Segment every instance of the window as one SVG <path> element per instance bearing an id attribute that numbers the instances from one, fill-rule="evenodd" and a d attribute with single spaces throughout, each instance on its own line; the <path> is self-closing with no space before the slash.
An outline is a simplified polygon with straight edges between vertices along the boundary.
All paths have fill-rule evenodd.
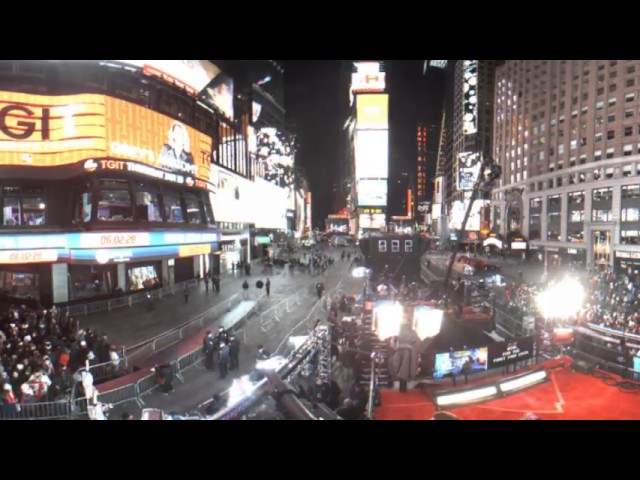
<path id="1" fill-rule="evenodd" d="M 612 188 L 611 187 L 607 188 L 593 189 L 592 197 L 593 201 L 610 201 L 612 198 Z"/>
<path id="2" fill-rule="evenodd" d="M 622 244 L 635 245 L 639 243 L 639 230 L 621 230 L 620 234 L 621 236 L 620 241 Z"/>
<path id="3" fill-rule="evenodd" d="M 173 223 L 180 223 L 185 221 L 185 217 L 182 209 L 181 202 L 179 197 L 173 195 L 163 194 L 162 196 L 164 211 L 164 215 L 165 221 Z"/>
<path id="4" fill-rule="evenodd" d="M 635 94 L 633 93 L 629 93 L 625 95 L 625 102 L 629 103 L 634 101 L 635 99 Z"/>
<path id="5" fill-rule="evenodd" d="M 631 156 L 633 153 L 633 146 L 632 144 L 628 144 L 623 146 L 623 156 Z M 630 169 L 629 167 L 629 171 L 630 173 Z"/>
<path id="6" fill-rule="evenodd" d="M 159 199 L 157 193 L 146 191 L 138 191 L 136 194 L 136 217 L 138 221 L 159 222 L 163 221 L 161 213 L 161 209 Z"/>
<path id="7" fill-rule="evenodd" d="M 392 240 L 391 243 L 391 249 L 393 253 L 398 253 L 400 250 L 400 241 L 398 240 Z"/>
<path id="8" fill-rule="evenodd" d="M 627 88 L 628 87 L 633 87 L 635 83 L 635 80 L 632 78 L 628 79 L 627 79 L 625 84 Z"/>
<path id="9" fill-rule="evenodd" d="M 202 223 L 202 217 L 201 213 L 200 204 L 198 198 L 188 193 L 185 197 L 185 202 L 187 210 L 187 219 L 188 223 L 193 224 L 197 224 Z"/>
<path id="10" fill-rule="evenodd" d="M 623 208 L 621 212 L 621 221 L 624 222 L 636 222 L 640 220 L 640 209 L 638 208 Z"/>
<path id="11" fill-rule="evenodd" d="M 607 122 L 614 122 L 615 120 L 615 114 L 609 114 L 607 118 Z"/>
<path id="12" fill-rule="evenodd" d="M 6 226 L 37 226 L 45 224 L 45 217 L 46 205 L 44 197 L 44 190 L 40 187 L 15 187 L 9 186 L 2 189 L 3 193 L 2 206 L 2 224 Z"/>
<path id="13" fill-rule="evenodd" d="M 609 159 L 613 158 L 614 156 L 614 148 L 608 148 L 606 152 L 606 158 Z"/>
<path id="14" fill-rule="evenodd" d="M 630 118 L 634 116 L 634 109 L 626 109 L 624 114 L 625 118 Z"/>
<path id="15" fill-rule="evenodd" d="M 405 240 L 404 245 L 405 249 L 405 253 L 412 253 L 412 244 L 413 244 L 412 240 Z"/>
<path id="16" fill-rule="evenodd" d="M 633 130 L 632 126 L 625 126 L 624 129 L 624 136 L 630 136 L 633 134 Z"/>
<path id="17" fill-rule="evenodd" d="M 602 151 L 600 150 L 596 150 L 594 153 L 594 161 L 600 161 L 602 158 Z M 596 141 L 598 141 L 597 139 Z"/>
<path id="18" fill-rule="evenodd" d="M 640 198 L 640 185 L 630 185 L 628 186 L 623 186 L 622 189 L 622 198 L 625 199 Z"/>
<path id="19" fill-rule="evenodd" d="M 615 132 L 614 130 L 611 130 L 607 131 L 607 139 L 610 140 L 614 139 L 615 137 Z"/>
<path id="20" fill-rule="evenodd" d="M 592 221 L 595 222 L 605 222 L 612 221 L 612 211 L 610 210 L 598 209 L 594 209 L 592 213 Z"/>
<path id="21" fill-rule="evenodd" d="M 378 251 L 381 253 L 386 253 L 387 251 L 387 241 L 385 240 L 379 240 L 378 243 Z"/>
<path id="22" fill-rule="evenodd" d="M 91 191 L 84 191 L 78 195 L 77 200 L 76 209 L 74 217 L 77 222 L 81 222 L 85 223 L 91 221 L 92 217 L 93 195 Z"/>
<path id="23" fill-rule="evenodd" d="M 98 219 L 101 221 L 131 221 L 133 220 L 131 199 L 129 190 L 101 190 L 98 197 Z"/>
<path id="24" fill-rule="evenodd" d="M 615 98 L 610 98 L 608 101 L 609 108 L 610 107 L 612 107 L 616 105 L 617 99 Z"/>
<path id="25" fill-rule="evenodd" d="M 584 210 L 574 210 L 570 212 L 570 222 L 575 223 L 580 222 L 584 222 Z"/>

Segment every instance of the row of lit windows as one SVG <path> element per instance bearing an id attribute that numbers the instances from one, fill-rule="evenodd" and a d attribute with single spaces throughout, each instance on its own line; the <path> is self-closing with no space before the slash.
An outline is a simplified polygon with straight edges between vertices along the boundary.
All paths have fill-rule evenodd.
<path id="1" fill-rule="evenodd" d="M 401 240 L 390 240 L 391 253 L 399 253 L 401 245 Z M 387 253 L 388 240 L 378 240 L 378 253 Z M 404 253 L 412 253 L 413 249 L 412 248 L 413 244 L 413 240 L 404 240 Z"/>

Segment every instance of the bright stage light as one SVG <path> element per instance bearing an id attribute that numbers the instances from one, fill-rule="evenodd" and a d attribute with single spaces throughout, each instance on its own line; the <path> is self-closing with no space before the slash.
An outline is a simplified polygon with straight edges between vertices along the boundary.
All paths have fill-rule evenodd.
<path id="1" fill-rule="evenodd" d="M 583 286 L 575 279 L 566 277 L 559 282 L 550 284 L 548 288 L 536 297 L 536 302 L 539 309 L 545 318 L 552 319 L 550 318 L 566 319 L 575 315 L 583 308 L 585 297 L 585 292 Z"/>
<path id="2" fill-rule="evenodd" d="M 435 399 L 439 408 L 476 402 L 486 400 L 497 395 L 498 393 L 496 386 L 491 386 L 487 387 L 483 387 L 472 390 L 462 392 L 440 395 Z"/>
<path id="3" fill-rule="evenodd" d="M 403 308 L 398 302 L 385 302 L 375 306 L 373 314 L 373 326 L 380 340 L 384 340 L 399 335 L 401 323 L 403 318 Z"/>
<path id="4" fill-rule="evenodd" d="M 441 328 L 443 317 L 443 311 L 438 309 L 427 306 L 419 306 L 414 309 L 413 328 L 421 339 L 434 337 L 439 334 Z"/>

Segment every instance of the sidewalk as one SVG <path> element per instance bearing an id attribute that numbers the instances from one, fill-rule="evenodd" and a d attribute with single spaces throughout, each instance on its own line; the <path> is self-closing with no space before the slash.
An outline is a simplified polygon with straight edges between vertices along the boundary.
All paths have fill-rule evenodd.
<path id="1" fill-rule="evenodd" d="M 154 310 L 148 312 L 146 303 L 142 302 L 131 307 L 124 307 L 111 311 L 79 318 L 80 329 L 91 328 L 94 332 L 105 332 L 111 344 L 119 346 L 135 345 L 157 336 L 187 322 L 228 299 L 234 295 L 242 292 L 242 284 L 246 278 L 250 286 L 250 300 L 256 300 L 259 294 L 265 292 L 257 289 L 255 285 L 258 280 L 266 281 L 267 275 L 262 275 L 257 268 L 250 276 L 224 276 L 221 280 L 220 294 L 213 292 L 211 282 L 209 286 L 209 292 L 205 293 L 205 285 L 203 281 L 190 289 L 189 302 L 185 303 L 183 292 L 178 292 L 160 299 L 153 299 Z M 274 274 L 268 276 L 271 280 L 271 299 L 266 299 L 266 306 L 283 296 L 278 293 L 287 287 L 296 286 L 303 288 L 305 284 L 315 282 L 317 277 L 310 277 L 302 273 L 292 276 L 274 268 Z"/>

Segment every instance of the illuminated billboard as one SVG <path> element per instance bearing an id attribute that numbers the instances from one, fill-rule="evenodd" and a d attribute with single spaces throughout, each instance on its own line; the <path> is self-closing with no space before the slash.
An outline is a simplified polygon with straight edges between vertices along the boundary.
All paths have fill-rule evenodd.
<path id="1" fill-rule="evenodd" d="M 387 130 L 358 130 L 355 134 L 355 178 L 388 178 L 389 145 L 389 135 Z"/>
<path id="2" fill-rule="evenodd" d="M 482 211 L 483 207 L 489 205 L 490 201 L 488 200 L 476 200 L 474 203 L 466 225 L 466 231 L 480 231 L 481 229 Z M 469 201 L 468 199 L 463 201 L 454 201 L 450 213 L 450 219 L 449 228 L 452 230 L 458 230 L 462 228 L 462 222 L 464 218 Z"/>
<path id="3" fill-rule="evenodd" d="M 376 214 L 359 214 L 359 229 L 380 229 L 384 227 L 386 223 L 385 220 L 385 214 L 381 213 Z"/>
<path id="4" fill-rule="evenodd" d="M 184 89 L 193 95 L 195 95 L 202 91 L 221 71 L 218 67 L 209 61 L 205 60 L 114 60 L 141 69 L 143 74 L 158 77 L 164 81 Z"/>
<path id="5" fill-rule="evenodd" d="M 477 132 L 478 93 L 478 60 L 463 60 L 463 80 L 462 84 L 463 90 L 463 134 L 473 134 Z"/>
<path id="6" fill-rule="evenodd" d="M 217 108 L 226 116 L 233 119 L 233 79 L 225 74 L 214 64 L 207 60 L 114 60 L 109 62 L 118 62 L 141 69 L 143 74 L 157 77 L 170 84 L 183 89 L 208 104 Z"/>
<path id="7" fill-rule="evenodd" d="M 388 116 L 389 112 L 389 101 L 388 94 L 359 94 L 356 103 L 356 129 L 361 130 L 373 129 L 384 130 L 389 128 Z"/>
<path id="8" fill-rule="evenodd" d="M 442 69 L 446 68 L 448 61 L 446 60 L 429 60 L 429 66 L 432 67 Z"/>
<path id="9" fill-rule="evenodd" d="M 256 156 L 258 163 L 259 175 L 266 180 L 283 188 L 293 190 L 295 181 L 294 168 L 294 158 L 292 140 L 283 133 L 272 127 L 259 129 L 256 133 Z"/>
<path id="10" fill-rule="evenodd" d="M 357 188 L 358 206 L 383 207 L 387 205 L 387 179 L 359 179 L 357 182 Z"/>
<path id="11" fill-rule="evenodd" d="M 386 86 L 386 74 L 380 71 L 381 67 L 380 62 L 355 62 L 354 65 L 356 69 L 356 73 L 352 73 L 350 91 L 350 103 L 353 104 L 354 97 L 354 93 L 359 92 L 381 92 L 385 90 Z"/>
<path id="12" fill-rule="evenodd" d="M 458 189 L 467 191 L 472 190 L 477 179 L 480 173 L 481 167 L 480 155 L 476 152 L 463 152 L 458 155 Z"/>
<path id="13" fill-rule="evenodd" d="M 118 170 L 131 171 L 176 183 L 207 187 L 210 179 L 211 138 L 171 118 L 132 103 L 102 95 L 86 94 L 62 96 L 46 96 L 0 91 L 0 166 L 45 167 L 55 167 L 75 164 L 84 161 L 84 170 L 88 172 L 99 170 Z"/>

